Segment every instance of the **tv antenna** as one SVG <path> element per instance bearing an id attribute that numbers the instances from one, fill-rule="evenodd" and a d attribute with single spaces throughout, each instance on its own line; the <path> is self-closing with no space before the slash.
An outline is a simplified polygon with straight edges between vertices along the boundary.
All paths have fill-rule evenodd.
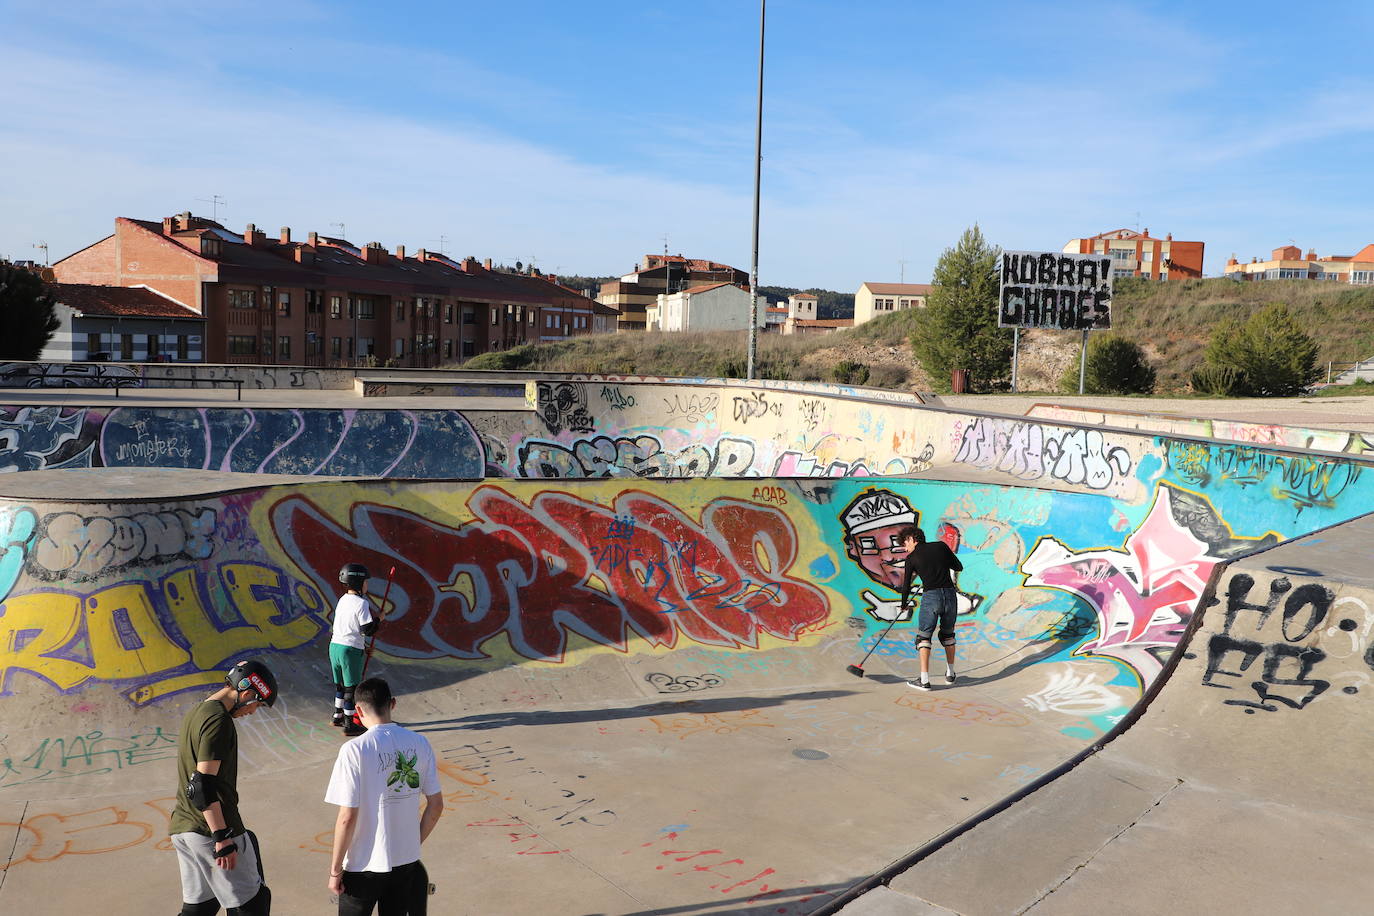
<path id="1" fill-rule="evenodd" d="M 331 228 L 337 227 L 339 231 L 339 236 L 341 239 L 346 240 L 346 230 L 344 222 L 336 222 L 334 223 L 330 223 Z"/>
<path id="2" fill-rule="evenodd" d="M 905 280 L 904 279 L 905 267 L 908 262 L 906 259 L 898 259 L 900 279 L 899 282 L 904 284 Z"/>
<path id="3" fill-rule="evenodd" d="M 48 261 L 48 257 L 49 245 L 44 241 L 40 241 L 33 244 L 33 248 L 41 250 L 43 253 L 43 262 L 45 267 L 49 266 Z"/>
<path id="4" fill-rule="evenodd" d="M 217 211 L 219 206 L 226 205 L 226 200 L 216 194 L 209 198 L 197 198 L 197 202 L 207 202 L 212 204 L 212 220 L 218 221 Z"/>
<path id="5" fill-rule="evenodd" d="M 440 254 L 447 256 L 447 236 L 442 233 L 437 241 L 439 246 L 438 250 Z"/>

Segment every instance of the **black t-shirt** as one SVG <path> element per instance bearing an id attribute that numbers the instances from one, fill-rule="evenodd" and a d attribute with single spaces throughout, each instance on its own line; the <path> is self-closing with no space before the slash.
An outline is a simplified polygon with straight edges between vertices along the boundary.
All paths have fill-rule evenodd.
<path id="1" fill-rule="evenodd" d="M 909 599 L 915 577 L 919 576 L 924 590 L 955 587 L 950 571 L 962 571 L 962 564 L 951 549 L 942 541 L 918 543 L 913 551 L 906 556 L 902 593 L 903 603 Z"/>

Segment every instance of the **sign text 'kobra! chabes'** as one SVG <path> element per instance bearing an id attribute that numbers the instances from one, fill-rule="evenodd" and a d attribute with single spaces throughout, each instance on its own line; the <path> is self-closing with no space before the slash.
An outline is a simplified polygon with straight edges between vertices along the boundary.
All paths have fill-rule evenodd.
<path id="1" fill-rule="evenodd" d="M 1103 256 L 1044 252 L 1005 252 L 1001 255 L 1001 292 L 999 310 L 999 327 L 1054 328 L 1066 330 L 1101 330 L 1109 328 L 1112 291 L 1111 260 Z"/>

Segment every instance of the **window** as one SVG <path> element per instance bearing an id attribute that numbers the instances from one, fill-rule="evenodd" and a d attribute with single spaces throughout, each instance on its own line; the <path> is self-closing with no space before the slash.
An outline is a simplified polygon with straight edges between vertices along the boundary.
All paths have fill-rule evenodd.
<path id="1" fill-rule="evenodd" d="M 351 337 L 346 338 L 346 342 L 347 356 L 352 359 L 355 355 L 354 348 L 354 338 L 350 336 Z"/>
<path id="2" fill-rule="evenodd" d="M 357 315 L 359 319 L 371 319 L 375 318 L 375 307 L 374 300 L 369 297 L 362 297 L 357 300 L 358 311 Z"/>
<path id="3" fill-rule="evenodd" d="M 519 324 L 524 322 L 524 312 L 525 310 L 523 305 L 517 305 L 515 309 L 515 322 Z"/>
<path id="4" fill-rule="evenodd" d="M 256 337 L 244 335 L 230 335 L 228 338 L 228 352 L 232 355 L 254 355 L 256 352 Z"/>
<path id="5" fill-rule="evenodd" d="M 263 339 L 263 353 L 265 357 L 271 357 L 273 354 L 272 337 L 264 334 Z"/>
<path id="6" fill-rule="evenodd" d="M 427 300 L 427 317 L 432 319 L 436 317 L 436 304 L 435 300 Z"/>
<path id="7" fill-rule="evenodd" d="M 465 325 L 470 325 L 475 324 L 475 313 L 473 307 L 463 307 L 461 319 L 461 323 Z"/>
<path id="8" fill-rule="evenodd" d="M 306 290 L 305 294 L 306 310 L 308 314 L 318 314 L 323 312 L 323 292 L 316 290 Z"/>
<path id="9" fill-rule="evenodd" d="M 133 360 L 133 334 L 122 334 L 120 337 L 121 350 L 120 348 L 120 360 Z"/>
<path id="10" fill-rule="evenodd" d="M 330 300 L 330 317 L 336 319 L 341 318 L 342 312 L 342 301 L 340 296 L 332 296 Z"/>
<path id="11" fill-rule="evenodd" d="M 396 300 L 395 305 L 395 320 L 402 323 L 405 319 L 405 303 L 400 300 Z"/>
<path id="12" fill-rule="evenodd" d="M 444 359 L 450 359 L 453 357 L 453 340 L 447 338 L 444 342 Z"/>
<path id="13" fill-rule="evenodd" d="M 94 354 L 101 352 L 102 348 L 100 333 L 87 333 L 86 354 L 88 359 L 92 358 Z"/>
<path id="14" fill-rule="evenodd" d="M 414 300 L 413 313 L 414 318 L 418 320 L 424 314 L 424 306 L 423 304 L 424 300 L 418 298 Z"/>
<path id="15" fill-rule="evenodd" d="M 471 340 L 463 340 L 461 346 L 461 353 L 462 357 L 467 358 L 471 357 L 475 355 L 475 342 Z"/>
<path id="16" fill-rule="evenodd" d="M 184 361 L 189 360 L 189 340 L 187 335 L 179 335 L 177 338 L 177 359 Z"/>
<path id="17" fill-rule="evenodd" d="M 394 357 L 400 357 L 404 356 L 404 350 L 405 342 L 404 338 L 397 338 L 394 342 Z"/>
<path id="18" fill-rule="evenodd" d="M 290 316 L 291 312 L 291 294 L 288 292 L 280 292 L 278 295 L 278 314 L 281 316 Z"/>
<path id="19" fill-rule="evenodd" d="M 341 337 L 332 337 L 330 345 L 330 357 L 336 360 L 341 359 L 342 350 L 341 341 Z"/>
<path id="20" fill-rule="evenodd" d="M 490 324 L 494 326 L 498 324 L 500 312 L 498 307 L 491 307 L 490 314 Z"/>
<path id="21" fill-rule="evenodd" d="M 277 356 L 280 358 L 290 358 L 291 354 L 291 336 L 279 336 L 277 344 Z"/>
<path id="22" fill-rule="evenodd" d="M 1350 283 L 1357 285 L 1369 285 L 1374 284 L 1374 271 L 1353 271 Z"/>
<path id="23" fill-rule="evenodd" d="M 349 319 L 353 319 L 355 316 L 355 297 L 348 297 L 347 302 L 347 315 Z"/>
<path id="24" fill-rule="evenodd" d="M 535 309 L 531 308 L 528 313 L 528 325 L 532 326 L 536 324 L 536 320 L 537 318 Z"/>
<path id="25" fill-rule="evenodd" d="M 156 361 L 160 353 L 160 340 L 158 334 L 148 334 L 146 337 L 146 358 L 150 361 Z"/>
<path id="26" fill-rule="evenodd" d="M 231 289 L 228 292 L 230 308 L 247 309 L 256 308 L 256 291 L 252 290 L 239 290 Z"/>
<path id="27" fill-rule="evenodd" d="M 359 356 L 370 356 L 374 354 L 374 338 L 359 338 L 357 343 L 358 353 Z"/>
<path id="28" fill-rule="evenodd" d="M 453 303 L 444 303 L 444 323 L 449 324 L 453 322 Z"/>

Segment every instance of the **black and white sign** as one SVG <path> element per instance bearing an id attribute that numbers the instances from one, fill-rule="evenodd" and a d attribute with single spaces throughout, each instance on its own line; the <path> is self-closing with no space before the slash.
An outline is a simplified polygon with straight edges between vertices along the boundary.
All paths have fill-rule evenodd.
<path id="1" fill-rule="evenodd" d="M 1110 327 L 1110 308 L 1112 296 L 1111 260 L 1106 256 L 1044 252 L 1020 252 L 1004 251 L 1001 257 L 1001 292 L 999 308 L 999 327 L 1052 328 L 1064 330 L 1102 330 Z"/>

